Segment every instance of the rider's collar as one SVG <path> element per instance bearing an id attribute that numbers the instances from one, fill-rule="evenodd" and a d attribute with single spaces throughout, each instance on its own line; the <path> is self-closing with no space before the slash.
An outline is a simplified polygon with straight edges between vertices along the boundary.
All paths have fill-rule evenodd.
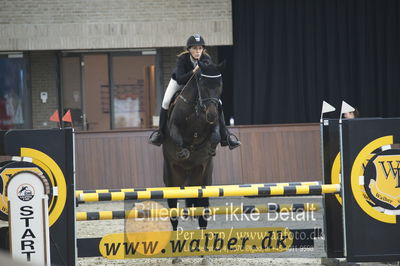
<path id="1" fill-rule="evenodd" d="M 190 59 L 194 67 L 198 64 L 198 60 L 196 60 L 191 56 L 193 55 L 190 55 Z"/>

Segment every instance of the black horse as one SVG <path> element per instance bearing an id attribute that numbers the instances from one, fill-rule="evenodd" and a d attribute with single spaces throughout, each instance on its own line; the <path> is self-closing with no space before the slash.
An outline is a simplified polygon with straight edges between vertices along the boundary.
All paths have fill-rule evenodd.
<path id="1" fill-rule="evenodd" d="M 222 92 L 222 76 L 220 71 L 221 65 L 216 65 L 212 63 L 207 65 L 200 65 L 200 71 L 193 75 L 176 98 L 170 110 L 166 134 L 163 145 L 164 164 L 163 177 L 166 186 L 175 186 L 179 187 L 188 186 L 204 186 L 212 184 L 213 161 L 218 143 L 220 142 L 219 121 L 220 96 Z M 208 198 L 199 198 L 197 199 L 186 199 L 186 207 L 209 207 L 209 202 Z M 204 230 L 207 226 L 207 220 L 202 216 L 199 217 L 199 227 Z M 177 199 L 168 199 L 169 208 L 173 208 L 177 206 Z M 171 218 L 173 230 L 177 230 L 178 222 L 177 218 Z"/>

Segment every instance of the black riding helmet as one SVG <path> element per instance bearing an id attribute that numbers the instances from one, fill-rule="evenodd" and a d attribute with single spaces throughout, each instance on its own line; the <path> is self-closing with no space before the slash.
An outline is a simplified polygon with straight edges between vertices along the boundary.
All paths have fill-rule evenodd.
<path id="1" fill-rule="evenodd" d="M 187 46 L 186 44 L 187 49 L 188 49 L 193 46 L 201 46 L 205 47 L 205 42 L 203 38 L 200 34 L 193 34 L 195 35 L 190 36 L 187 41 Z"/>

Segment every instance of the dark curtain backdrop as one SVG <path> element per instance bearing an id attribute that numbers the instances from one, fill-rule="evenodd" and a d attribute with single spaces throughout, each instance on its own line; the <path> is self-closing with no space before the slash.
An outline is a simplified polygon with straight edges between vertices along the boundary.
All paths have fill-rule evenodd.
<path id="1" fill-rule="evenodd" d="M 228 106 L 228 112 L 232 111 L 237 124 L 251 124 L 309 122 L 319 122 L 322 99 L 332 104 L 339 110 L 342 99 L 360 110 L 361 116 L 374 116 L 389 117 L 400 116 L 400 0 L 394 0 L 278 0 L 232 0 L 234 45 L 231 54 L 233 62 L 232 76 L 233 96 L 233 106 Z M 338 111 L 332 117 L 339 117 Z"/>

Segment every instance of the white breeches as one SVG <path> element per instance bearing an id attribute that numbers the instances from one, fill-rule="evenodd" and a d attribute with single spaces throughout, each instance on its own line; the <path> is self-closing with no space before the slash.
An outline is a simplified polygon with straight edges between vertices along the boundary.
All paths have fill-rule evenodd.
<path id="1" fill-rule="evenodd" d="M 166 110 L 168 110 L 171 100 L 173 96 L 181 87 L 175 80 L 171 78 L 168 85 L 166 90 L 164 96 L 162 103 L 162 108 Z"/>

